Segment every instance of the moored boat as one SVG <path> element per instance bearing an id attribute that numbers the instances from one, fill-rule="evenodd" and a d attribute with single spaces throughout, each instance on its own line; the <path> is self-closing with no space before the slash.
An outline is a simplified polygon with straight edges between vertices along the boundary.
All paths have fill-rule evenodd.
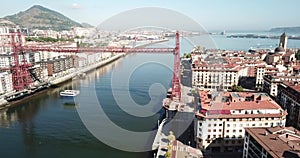
<path id="1" fill-rule="evenodd" d="M 78 95 L 79 93 L 80 95 L 80 91 L 78 90 L 65 90 L 61 92 L 60 91 L 60 96 L 67 97 L 73 97 Z"/>

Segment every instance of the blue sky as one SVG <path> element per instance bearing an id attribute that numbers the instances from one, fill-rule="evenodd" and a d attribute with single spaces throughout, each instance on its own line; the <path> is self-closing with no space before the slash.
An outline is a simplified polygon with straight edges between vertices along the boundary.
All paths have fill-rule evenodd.
<path id="1" fill-rule="evenodd" d="M 104 1 L 100 0 L 8 0 L 0 5 L 0 17 L 17 13 L 17 12 L 25 10 L 36 4 L 55 10 L 78 22 L 86 22 L 95 26 L 116 14 L 129 10 L 142 7 L 160 7 L 174 10 L 188 16 L 198 22 L 207 30 L 267 30 L 273 27 L 290 26 L 300 26 L 300 13 L 298 12 L 300 4 L 300 0 L 289 0 L 285 1 L 281 0 L 205 0 L 189 0 L 185 1 L 181 0 L 108 0 Z"/>

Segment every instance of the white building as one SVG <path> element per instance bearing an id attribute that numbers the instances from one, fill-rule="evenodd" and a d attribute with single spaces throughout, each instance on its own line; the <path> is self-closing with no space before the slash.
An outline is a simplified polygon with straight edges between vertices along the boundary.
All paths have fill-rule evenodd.
<path id="1" fill-rule="evenodd" d="M 13 91 L 12 79 L 12 75 L 10 73 L 6 72 L 1 72 L 0 75 L 0 93 L 5 93 Z"/>
<path id="2" fill-rule="evenodd" d="M 90 36 L 91 34 L 96 32 L 96 28 L 92 28 L 94 27 L 90 28 L 77 27 L 73 28 L 73 32 L 75 36 L 84 37 Z"/>
<path id="3" fill-rule="evenodd" d="M 279 75 L 277 75 L 277 76 L 273 74 L 274 75 L 266 75 L 262 78 L 264 79 L 263 86 L 263 90 L 270 95 L 274 97 L 277 97 L 278 91 L 278 84 L 282 83 L 283 82 L 300 82 L 300 80 L 299 76 L 293 76 L 285 74 Z"/>
<path id="4" fill-rule="evenodd" d="M 196 114 L 195 128 L 197 148 L 213 152 L 236 152 L 242 150 L 243 140 L 245 133 L 245 127 L 263 127 L 284 126 L 286 121 L 286 112 L 276 103 L 263 93 L 225 93 L 221 95 L 215 95 L 208 91 L 200 91 L 201 108 Z"/>
<path id="5" fill-rule="evenodd" d="M 256 87 L 257 89 L 261 89 L 263 85 L 263 77 L 265 74 L 265 69 L 266 69 L 265 65 L 259 65 L 261 66 L 257 66 L 255 70 L 256 76 L 256 83 L 255 81 Z"/>
<path id="6" fill-rule="evenodd" d="M 248 71 L 247 67 L 237 65 L 233 65 L 223 64 L 225 65 L 219 64 L 214 64 L 198 63 L 194 63 L 192 66 L 192 84 L 197 87 L 207 89 L 226 89 L 226 90 L 230 89 L 234 85 L 238 85 L 239 79 L 243 76 L 247 76 Z"/>

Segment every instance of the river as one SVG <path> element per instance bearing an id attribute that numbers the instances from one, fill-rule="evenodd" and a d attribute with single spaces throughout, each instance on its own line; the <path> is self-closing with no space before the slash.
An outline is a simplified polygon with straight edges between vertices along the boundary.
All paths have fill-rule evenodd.
<path id="1" fill-rule="evenodd" d="M 158 54 L 151 55 L 147 54 L 130 54 L 104 67 L 98 69 L 88 74 L 85 79 L 68 82 L 57 88 L 52 88 L 43 92 L 42 93 L 23 102 L 14 108 L 8 109 L 8 111 L 0 114 L 0 151 L 1 157 L 10 157 L 19 158 L 23 157 L 34 158 L 44 157 L 42 158 L 65 157 L 75 158 L 88 157 L 100 157 L 113 158 L 117 157 L 130 158 L 152 157 L 151 152 L 128 152 L 116 149 L 106 145 L 94 137 L 87 129 L 82 122 L 78 114 L 74 105 L 68 105 L 68 100 L 59 96 L 59 92 L 65 89 L 77 88 L 80 89 L 89 84 L 94 84 L 89 88 L 95 88 L 99 100 L 103 103 L 101 105 L 105 112 L 114 123 L 123 128 L 136 131 L 148 131 L 157 127 L 157 121 L 160 117 L 160 112 L 150 117 L 142 117 L 138 118 L 127 114 L 120 109 L 114 99 L 112 93 L 112 86 L 111 80 L 112 74 L 116 75 L 120 73 L 130 74 L 129 88 L 130 94 L 134 101 L 142 106 L 148 103 L 150 99 L 148 91 L 150 86 L 154 83 L 161 83 L 166 89 L 170 87 L 172 72 L 167 65 L 172 66 L 173 58 L 171 54 L 166 55 Z M 161 102 L 165 95 L 161 95 L 151 98 L 157 101 L 153 107 L 157 109 L 161 108 Z M 125 90 L 124 85 L 119 85 L 117 91 L 121 92 Z M 132 70 L 128 69 L 130 65 L 141 65 Z M 151 137 L 143 139 L 151 143 Z M 79 105 L 84 108 L 84 104 Z M 142 146 L 148 144 L 139 144 Z"/>

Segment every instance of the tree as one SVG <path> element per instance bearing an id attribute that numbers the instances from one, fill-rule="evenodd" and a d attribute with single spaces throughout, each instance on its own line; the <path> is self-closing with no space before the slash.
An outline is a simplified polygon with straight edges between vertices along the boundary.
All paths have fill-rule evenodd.
<path id="1" fill-rule="evenodd" d="M 191 53 L 184 53 L 183 56 L 183 58 L 191 58 Z"/>
<path id="2" fill-rule="evenodd" d="M 298 50 L 295 56 L 297 60 L 300 60 L 300 50 Z"/>
<path id="3" fill-rule="evenodd" d="M 233 85 L 232 88 L 232 92 L 243 92 L 244 91 L 242 87 L 241 86 Z"/>

